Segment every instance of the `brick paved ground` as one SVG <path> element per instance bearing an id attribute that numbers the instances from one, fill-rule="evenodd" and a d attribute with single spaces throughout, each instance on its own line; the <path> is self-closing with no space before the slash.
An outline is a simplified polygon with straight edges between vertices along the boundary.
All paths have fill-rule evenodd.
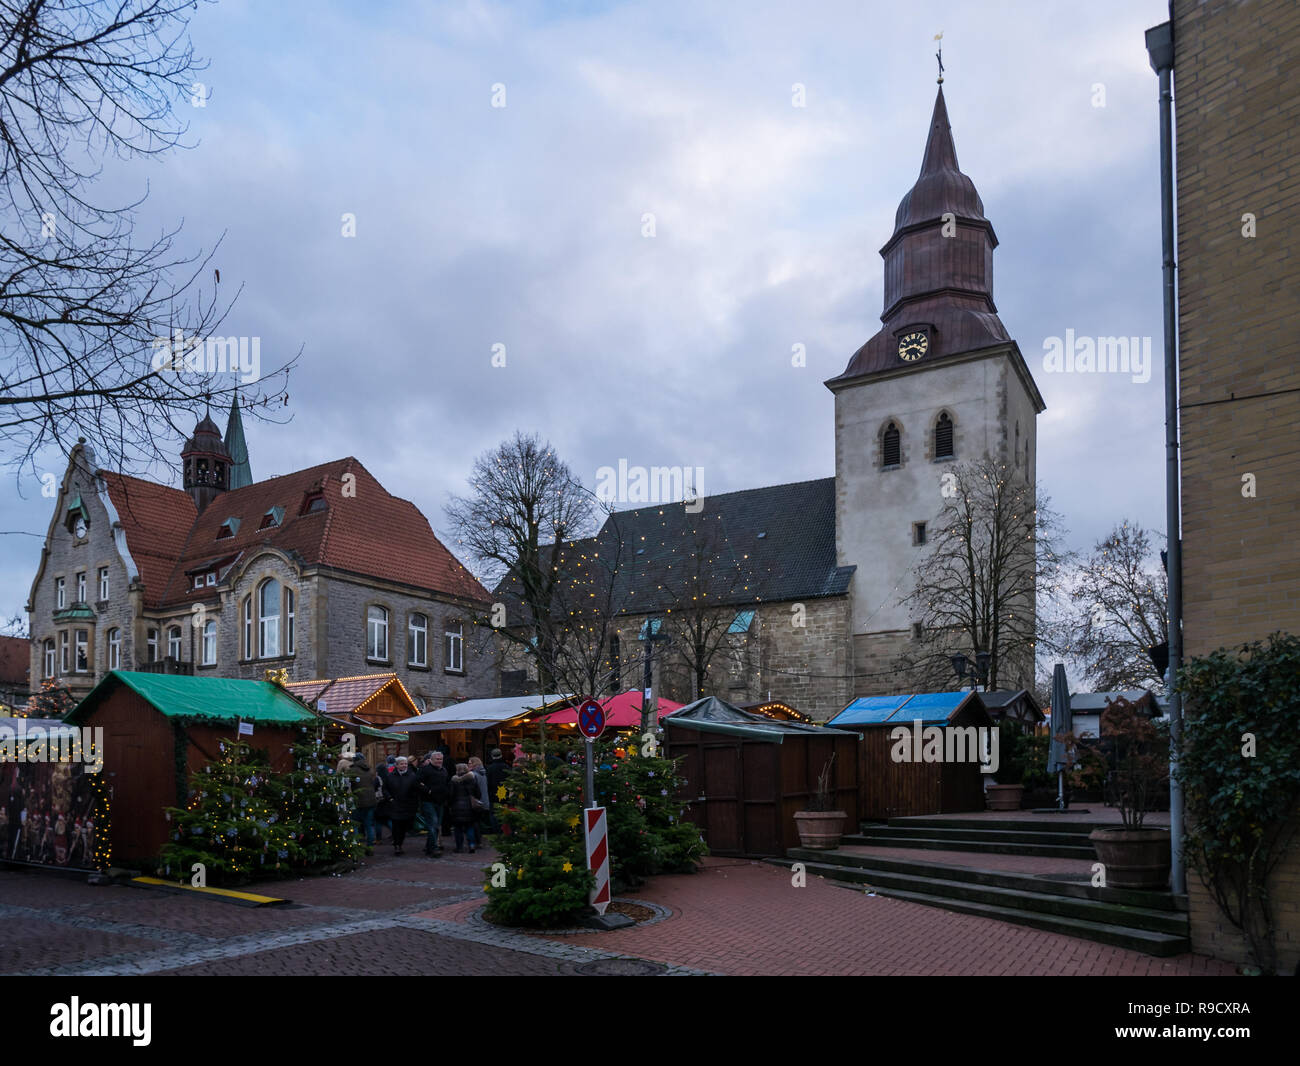
<path id="1" fill-rule="evenodd" d="M 674 973 L 783 974 L 1230 974 L 1234 967 L 1191 955 L 1163 960 L 1045 932 L 866 894 L 813 877 L 805 888 L 792 888 L 790 871 L 759 863 L 710 858 L 700 874 L 655 878 L 631 895 L 669 909 L 671 916 L 652 925 L 616 932 L 545 936 L 495 928 L 478 919 L 484 868 L 495 856 L 490 850 L 429 861 L 419 852 L 419 841 L 402 859 L 383 849 L 360 870 L 344 877 L 310 878 L 260 886 L 257 891 L 292 899 L 291 907 L 248 908 L 187 894 L 118 886 L 94 888 L 80 878 L 22 870 L 0 870 L 0 974 L 315 974 L 370 975 L 385 973 L 393 951 L 404 951 L 425 972 L 573 975 L 583 968 L 628 965 L 618 960 L 653 959 Z"/>

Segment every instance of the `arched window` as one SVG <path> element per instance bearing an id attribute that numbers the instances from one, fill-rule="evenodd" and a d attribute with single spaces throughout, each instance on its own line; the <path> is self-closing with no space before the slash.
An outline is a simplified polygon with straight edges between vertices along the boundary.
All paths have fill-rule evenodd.
<path id="1" fill-rule="evenodd" d="M 954 443 L 954 429 L 952 421 L 947 412 L 942 412 L 936 423 L 934 431 L 934 458 L 951 458 L 955 456 Z"/>
<path id="2" fill-rule="evenodd" d="M 209 620 L 204 623 L 202 639 L 202 664 L 208 666 L 215 665 L 217 661 L 217 625 L 215 620 Z"/>
<path id="3" fill-rule="evenodd" d="M 280 653 L 281 586 L 273 579 L 268 579 L 259 586 L 258 597 L 259 624 L 258 629 L 259 658 L 279 657 Z"/>
<path id="4" fill-rule="evenodd" d="M 181 630 L 179 626 L 173 626 L 168 629 L 167 640 L 167 653 L 169 657 L 176 661 L 180 661 L 182 657 L 182 649 Z"/>
<path id="5" fill-rule="evenodd" d="M 427 666 L 427 633 L 428 625 L 426 615 L 419 613 L 413 613 L 409 616 L 408 627 L 408 665 Z"/>
<path id="6" fill-rule="evenodd" d="M 388 612 L 385 608 L 378 606 L 369 606 L 367 614 L 367 656 L 371 659 L 387 661 L 388 657 Z"/>
<path id="7" fill-rule="evenodd" d="M 882 467 L 887 468 L 901 466 L 901 434 L 895 423 L 890 422 L 883 435 L 882 450 Z"/>
<path id="8" fill-rule="evenodd" d="M 121 633 L 119 628 L 111 628 L 107 634 L 107 668 L 113 671 L 121 668 Z"/>

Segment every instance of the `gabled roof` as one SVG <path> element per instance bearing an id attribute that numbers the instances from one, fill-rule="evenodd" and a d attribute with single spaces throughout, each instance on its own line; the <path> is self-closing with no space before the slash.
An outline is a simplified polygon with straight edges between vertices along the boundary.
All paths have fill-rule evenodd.
<path id="1" fill-rule="evenodd" d="M 697 514 L 687 512 L 683 503 L 659 504 L 611 514 L 595 537 L 564 544 L 558 554 L 562 562 L 595 552 L 612 559 L 622 546 L 610 601 L 621 614 L 649 614 L 683 607 L 693 586 L 703 588 L 717 604 L 731 606 L 808 599 L 845 594 L 855 567 L 837 567 L 835 541 L 835 478 L 824 478 L 703 497 L 703 510 Z M 497 594 L 507 595 L 513 584 L 504 582 Z"/>
<path id="2" fill-rule="evenodd" d="M 704 732 L 718 733 L 781 744 L 786 736 L 811 733 L 827 735 L 844 735 L 841 731 L 814 724 L 774 719 L 768 716 L 750 713 L 715 697 L 705 697 L 688 705 L 664 720 L 666 726 L 681 727 Z"/>
<path id="3" fill-rule="evenodd" d="M 411 502 L 390 495 L 357 459 L 347 457 L 222 493 L 199 515 L 188 493 L 111 472 L 102 472 L 146 587 L 146 605 L 182 604 L 211 597 L 210 589 L 194 589 L 187 575 L 199 567 L 264 547 L 278 549 L 310 566 L 325 566 L 481 602 L 489 599 L 485 589 L 436 537 L 423 514 Z M 260 530 L 262 516 L 277 506 L 285 508 L 283 523 Z M 303 504 L 311 494 L 321 493 L 326 509 L 303 514 Z M 233 536 L 217 539 L 218 532 L 230 517 L 240 519 Z"/>
<path id="4" fill-rule="evenodd" d="M 285 686 L 290 692 L 305 703 L 314 704 L 319 711 L 333 718 L 344 719 L 351 717 L 362 723 L 377 722 L 386 726 L 404 718 L 420 713 L 396 673 L 390 672 L 327 680 L 291 682 Z M 374 713 L 373 708 L 367 706 L 381 693 L 391 688 L 397 699 L 405 705 L 406 713 Z"/>
<path id="5" fill-rule="evenodd" d="M 197 516 L 193 500 L 188 492 L 115 472 L 101 470 L 97 473 L 103 481 L 126 536 L 131 556 L 136 564 L 145 587 L 146 606 L 156 606 L 161 603 L 181 550 Z"/>
<path id="6" fill-rule="evenodd" d="M 977 693 L 957 691 L 858 698 L 827 722 L 828 726 L 861 727 L 910 725 L 918 720 L 924 725 L 942 725 L 950 722 L 963 712 L 975 711 L 978 717 L 987 722 L 992 722 Z"/>
<path id="7" fill-rule="evenodd" d="M 267 725 L 288 725 L 317 721 L 321 718 L 280 687 L 269 682 L 201 676 L 159 674 L 125 671 L 110 671 L 80 703 L 65 717 L 65 721 L 74 724 L 82 722 L 106 698 L 121 686 L 125 686 L 144 699 L 160 713 L 170 718 L 201 718 L 232 722 L 240 720 Z"/>
<path id="8" fill-rule="evenodd" d="M 0 636 L 0 683 L 12 685 L 27 685 L 30 667 L 30 643 L 29 639 L 10 636 Z"/>

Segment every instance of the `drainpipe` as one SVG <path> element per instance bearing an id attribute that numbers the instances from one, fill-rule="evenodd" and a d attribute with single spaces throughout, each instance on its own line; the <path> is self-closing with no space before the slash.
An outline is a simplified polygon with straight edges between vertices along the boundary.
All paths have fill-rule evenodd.
<path id="1" fill-rule="evenodd" d="M 1146 31 L 1146 42 L 1150 63 L 1159 80 L 1160 134 L 1160 167 L 1165 374 L 1167 559 L 1169 652 L 1166 687 L 1171 738 L 1170 773 L 1171 888 L 1175 894 L 1186 894 L 1186 880 L 1183 856 L 1183 792 L 1176 775 L 1182 726 L 1181 696 L 1174 684 L 1182 662 L 1180 498 L 1179 467 L 1177 334 L 1172 107 L 1171 85 L 1174 57 L 1172 22 L 1166 22 Z"/>

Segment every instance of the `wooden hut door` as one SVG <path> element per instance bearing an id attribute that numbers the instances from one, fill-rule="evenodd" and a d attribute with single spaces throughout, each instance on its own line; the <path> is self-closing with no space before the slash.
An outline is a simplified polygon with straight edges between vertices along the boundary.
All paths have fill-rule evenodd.
<path id="1" fill-rule="evenodd" d="M 700 793 L 708 797 L 705 807 L 707 832 L 706 836 L 711 851 L 721 853 L 744 854 L 741 808 L 741 746 L 738 740 L 735 744 L 704 748 L 703 772 Z"/>

